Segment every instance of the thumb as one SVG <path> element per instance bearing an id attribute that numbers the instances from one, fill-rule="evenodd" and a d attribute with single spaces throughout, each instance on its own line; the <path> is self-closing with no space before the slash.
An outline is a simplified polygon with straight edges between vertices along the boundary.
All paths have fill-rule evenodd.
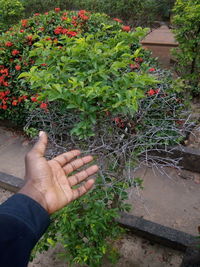
<path id="1" fill-rule="evenodd" d="M 35 145 L 34 146 L 32 150 L 32 153 L 33 151 L 36 155 L 37 153 L 37 156 L 44 156 L 48 141 L 48 139 L 47 135 L 44 131 L 40 131 L 39 134 L 39 139 Z"/>

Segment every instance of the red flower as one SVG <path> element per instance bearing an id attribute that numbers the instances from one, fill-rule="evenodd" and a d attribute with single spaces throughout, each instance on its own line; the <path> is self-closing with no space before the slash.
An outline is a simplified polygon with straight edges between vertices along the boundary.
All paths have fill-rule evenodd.
<path id="1" fill-rule="evenodd" d="M 5 91 L 5 95 L 6 95 L 10 94 L 10 90 L 6 90 L 8 91 Z"/>
<path id="2" fill-rule="evenodd" d="M 46 110 L 48 106 L 46 103 L 41 103 L 40 106 L 40 108 Z"/>
<path id="3" fill-rule="evenodd" d="M 15 100 L 13 102 L 12 100 L 12 105 L 15 106 L 17 106 L 18 102 L 19 101 Z"/>
<path id="4" fill-rule="evenodd" d="M 68 29 L 63 29 L 62 32 L 62 34 L 67 34 L 68 33 Z"/>
<path id="5" fill-rule="evenodd" d="M 135 62 L 137 62 L 142 63 L 143 61 L 144 60 L 140 57 L 136 57 L 138 58 L 135 58 Z"/>
<path id="6" fill-rule="evenodd" d="M 46 63 L 42 63 L 41 66 L 47 66 L 47 64 Z"/>
<path id="7" fill-rule="evenodd" d="M 77 16 L 73 16 L 72 18 L 73 20 L 77 20 L 79 18 Z"/>
<path id="8" fill-rule="evenodd" d="M 60 8 L 55 8 L 55 10 L 54 8 L 55 12 L 60 12 Z"/>
<path id="9" fill-rule="evenodd" d="M 121 123 L 122 120 L 120 119 L 122 118 L 116 117 L 113 119 L 116 124 Z"/>
<path id="10" fill-rule="evenodd" d="M 46 12 L 43 14 L 47 15 L 50 13 Z"/>
<path id="11" fill-rule="evenodd" d="M 35 13 L 34 16 L 39 16 L 41 14 L 39 13 Z"/>
<path id="12" fill-rule="evenodd" d="M 33 36 L 32 35 L 28 35 L 27 37 L 26 35 L 26 39 L 29 41 L 32 41 Z"/>
<path id="13" fill-rule="evenodd" d="M 23 33 L 25 31 L 22 29 L 21 28 L 20 33 Z"/>
<path id="14" fill-rule="evenodd" d="M 12 51 L 12 55 L 15 56 L 19 54 L 20 52 L 18 50 L 15 49 Z"/>
<path id="15" fill-rule="evenodd" d="M 122 26 L 122 30 L 128 32 L 130 32 L 131 29 L 130 26 Z"/>
<path id="16" fill-rule="evenodd" d="M 5 46 L 8 47 L 14 46 L 13 45 L 13 43 L 8 41 L 9 42 L 6 42 Z"/>
<path id="17" fill-rule="evenodd" d="M 149 72 L 153 72 L 157 70 L 155 68 L 151 68 L 150 67 Z"/>
<path id="18" fill-rule="evenodd" d="M 20 65 L 16 65 L 15 68 L 17 71 L 21 70 L 21 66 Z"/>
<path id="19" fill-rule="evenodd" d="M 130 67 L 133 71 L 135 69 L 139 69 L 140 65 L 136 63 L 137 64 L 130 64 Z"/>
<path id="20" fill-rule="evenodd" d="M 31 97 L 32 102 L 37 102 L 38 101 L 36 97 Z"/>
<path id="21" fill-rule="evenodd" d="M 113 20 L 118 22 L 120 23 L 124 22 L 122 20 L 117 18 L 113 18 Z"/>
<path id="22" fill-rule="evenodd" d="M 24 27 L 26 27 L 28 22 L 28 21 L 29 20 L 25 19 L 21 21 L 21 25 Z"/>
<path id="23" fill-rule="evenodd" d="M 6 88 L 7 87 L 9 86 L 8 82 L 3 82 L 3 84 Z"/>
<path id="24" fill-rule="evenodd" d="M 67 20 L 67 17 L 64 17 L 63 15 L 62 20 L 63 21 Z"/>
<path id="25" fill-rule="evenodd" d="M 57 35 L 62 33 L 63 29 L 63 27 L 62 26 L 58 26 L 54 31 L 55 34 Z"/>
<path id="26" fill-rule="evenodd" d="M 159 89 L 155 90 L 151 89 L 146 93 L 150 96 L 160 93 L 159 92 L 161 91 Z"/>
<path id="27" fill-rule="evenodd" d="M 38 27 L 38 30 L 43 31 L 46 29 L 44 27 L 40 27 L 39 29 Z"/>
<path id="28" fill-rule="evenodd" d="M 2 108 L 4 110 L 8 109 L 7 108 L 7 105 L 3 105 Z"/>
<path id="29" fill-rule="evenodd" d="M 64 11 L 63 16 L 66 16 L 67 14 L 67 12 L 65 12 Z"/>
<path id="30" fill-rule="evenodd" d="M 86 15 L 84 14 L 88 11 L 84 10 L 80 10 L 78 13 L 78 16 Z"/>
<path id="31" fill-rule="evenodd" d="M 77 32 L 71 31 L 66 34 L 70 37 L 73 37 L 77 35 Z"/>

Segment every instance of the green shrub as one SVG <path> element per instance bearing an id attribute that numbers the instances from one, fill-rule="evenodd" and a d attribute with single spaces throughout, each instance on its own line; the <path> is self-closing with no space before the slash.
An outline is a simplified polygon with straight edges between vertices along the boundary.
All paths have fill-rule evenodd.
<path id="1" fill-rule="evenodd" d="M 92 154 L 98 161 L 100 168 L 100 176 L 93 191 L 88 195 L 73 203 L 52 217 L 53 222 L 44 237 L 38 245 L 35 251 L 42 251 L 58 242 L 62 243 L 64 250 L 64 255 L 72 264 L 77 262 L 91 266 L 100 266 L 104 255 L 110 250 L 109 245 L 121 232 L 114 220 L 118 215 L 119 211 L 129 209 L 122 201 L 127 197 L 126 189 L 131 185 L 141 186 L 141 179 L 132 179 L 131 172 L 139 163 L 139 159 L 147 163 L 151 160 L 155 165 L 155 158 L 149 152 L 160 147 L 177 144 L 184 138 L 187 121 L 180 114 L 183 108 L 182 91 L 182 81 L 177 80 L 173 81 L 171 73 L 158 68 L 155 60 L 150 57 L 150 53 L 142 49 L 139 43 L 140 39 L 146 34 L 147 29 L 137 28 L 132 32 L 130 27 L 122 25 L 119 19 L 112 20 L 105 14 L 92 14 L 83 10 L 76 12 L 65 12 L 56 7 L 55 11 L 51 11 L 42 15 L 36 13 L 32 18 L 22 21 L 0 37 L 0 114 L 1 118 L 11 118 L 24 126 L 27 133 L 31 136 L 36 135 L 39 130 L 44 130 L 48 133 L 52 146 L 46 155 L 50 158 L 56 154 L 77 147 L 86 154 Z M 172 159 L 170 166 L 176 163 L 176 159 Z M 160 162 L 166 163 L 166 159 L 159 158 Z"/>
<path id="2" fill-rule="evenodd" d="M 200 17 L 200 4 L 199 0 L 177 0 L 174 10 L 175 15 L 173 21 L 175 28 L 174 32 L 176 38 L 179 43 L 179 47 L 176 52 L 175 55 L 177 59 L 177 69 L 184 79 L 189 83 L 190 89 L 193 94 L 200 94 L 200 74 L 199 76 L 200 70 L 200 23 L 199 25 Z"/>
<path id="3" fill-rule="evenodd" d="M 138 100 L 144 97 L 144 85 L 146 89 L 158 82 L 145 71 L 137 72 L 131 71 L 130 65 L 133 61 L 134 52 L 131 48 L 131 43 L 138 44 L 140 37 L 144 35 L 144 31 L 138 27 L 135 32 L 129 33 L 116 30 L 115 25 L 102 25 L 102 30 L 94 34 L 88 34 L 84 37 L 74 38 L 63 37 L 56 45 L 49 41 L 41 41 L 35 44 L 37 48 L 31 52 L 31 56 L 37 59 L 34 66 L 29 73 L 24 73 L 19 77 L 26 77 L 26 80 L 30 82 L 32 91 L 40 95 L 40 100 L 45 101 L 48 99 L 50 106 L 52 101 L 61 100 L 65 103 L 66 111 L 79 114 L 80 122 L 75 125 L 71 132 L 81 138 L 86 138 L 95 134 L 93 130 L 96 124 L 97 118 L 104 118 L 106 112 L 131 116 L 138 110 Z M 45 61 L 46 67 L 41 66 Z M 91 25 L 93 20 L 91 17 Z M 91 27 L 89 22 L 88 27 Z"/>
<path id="4" fill-rule="evenodd" d="M 4 31 L 19 20 L 23 15 L 24 8 L 23 7 L 22 3 L 18 0 L 0 0 L 0 8 L 1 6 L 0 13 L 0 34 L 3 30 Z"/>

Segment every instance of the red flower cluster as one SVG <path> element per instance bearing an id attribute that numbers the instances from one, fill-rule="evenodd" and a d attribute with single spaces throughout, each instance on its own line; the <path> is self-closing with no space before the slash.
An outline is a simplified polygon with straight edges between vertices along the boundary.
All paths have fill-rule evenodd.
<path id="1" fill-rule="evenodd" d="M 67 19 L 67 17 L 63 16 L 62 15 L 62 19 L 61 17 L 62 21 L 68 20 Z"/>
<path id="2" fill-rule="evenodd" d="M 117 18 L 113 18 L 114 21 L 121 23 L 124 22 L 122 20 Z"/>
<path id="3" fill-rule="evenodd" d="M 149 72 L 153 72 L 157 70 L 155 68 L 151 68 L 150 67 Z"/>
<path id="4" fill-rule="evenodd" d="M 12 55 L 15 56 L 19 54 L 20 52 L 18 50 L 15 49 L 12 51 Z"/>
<path id="5" fill-rule="evenodd" d="M 32 35 L 28 35 L 27 37 L 26 35 L 26 39 L 29 41 L 32 41 L 33 37 Z"/>
<path id="6" fill-rule="evenodd" d="M 137 59 L 136 57 L 134 61 L 136 62 L 134 64 L 130 64 L 131 71 L 132 70 L 136 70 L 140 68 L 140 64 L 144 61 L 143 60 L 141 57 L 137 57 Z"/>
<path id="7" fill-rule="evenodd" d="M 129 26 L 122 26 L 122 30 L 126 32 L 130 32 L 131 31 L 131 27 Z"/>
<path id="8" fill-rule="evenodd" d="M 17 71 L 21 70 L 21 66 L 20 65 L 16 65 L 15 68 Z"/>
<path id="9" fill-rule="evenodd" d="M 26 28 L 28 23 L 28 20 L 26 19 L 22 20 L 21 23 L 22 27 Z"/>
<path id="10" fill-rule="evenodd" d="M 118 127 L 120 128 L 124 128 L 125 127 L 125 123 L 124 122 L 121 118 L 117 117 L 116 117 L 114 118 L 113 119 L 113 120 Z"/>
<path id="11" fill-rule="evenodd" d="M 136 63 L 137 64 L 130 64 L 130 68 L 133 70 L 141 68 L 140 67 L 140 65 Z"/>
<path id="12" fill-rule="evenodd" d="M 136 59 L 135 57 L 135 62 L 142 63 L 143 62 L 143 58 L 139 57 L 137 57 Z"/>
<path id="13" fill-rule="evenodd" d="M 55 12 L 60 12 L 60 8 L 55 8 L 55 10 L 54 8 Z"/>
<path id="14" fill-rule="evenodd" d="M 34 16 L 39 16 L 41 14 L 39 13 L 35 13 Z"/>
<path id="15" fill-rule="evenodd" d="M 83 10 L 80 10 L 78 13 L 78 17 L 85 21 L 89 19 L 88 15 L 87 17 L 86 15 L 87 11 Z"/>
<path id="16" fill-rule="evenodd" d="M 151 89 L 147 92 L 148 96 L 152 96 L 159 93 L 161 91 L 159 89 L 153 90 L 155 89 Z"/>
<path id="17" fill-rule="evenodd" d="M 9 86 L 8 82 L 4 80 L 6 79 L 5 78 L 9 75 L 9 73 L 8 69 L 3 67 L 4 66 L 1 66 L 0 73 L 1 77 L 0 75 L 0 85 L 7 87 Z"/>
<path id="18" fill-rule="evenodd" d="M 27 99 L 27 95 L 26 97 L 25 95 L 17 98 L 15 97 L 9 97 L 8 95 L 10 94 L 10 90 L 5 91 L 1 92 L 0 93 L 0 98 L 1 102 L 0 109 L 6 110 L 7 109 L 9 104 L 13 105 L 11 106 L 16 106 L 24 100 Z"/>
<path id="19" fill-rule="evenodd" d="M 54 31 L 54 32 L 56 35 L 63 34 L 68 35 L 70 37 L 76 36 L 77 34 L 77 32 L 73 31 L 69 31 L 69 30 L 62 27 L 63 26 L 58 26 Z"/>
<path id="20" fill-rule="evenodd" d="M 48 104 L 43 102 L 43 103 L 40 104 L 40 108 L 45 110 L 46 112 L 47 110 Z"/>
<path id="21" fill-rule="evenodd" d="M 10 91 L 8 90 L 6 91 L 0 92 L 0 97 L 1 103 L 0 108 L 4 110 L 8 109 L 7 108 L 7 103 L 8 97 L 6 96 L 10 94 Z"/>
<path id="22" fill-rule="evenodd" d="M 5 46 L 8 47 L 9 47 L 13 46 L 13 43 L 9 41 L 7 42 L 6 42 Z"/>

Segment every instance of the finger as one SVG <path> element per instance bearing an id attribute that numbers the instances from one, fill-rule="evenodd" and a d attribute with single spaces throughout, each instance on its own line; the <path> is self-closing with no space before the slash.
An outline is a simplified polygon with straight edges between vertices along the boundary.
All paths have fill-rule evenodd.
<path id="1" fill-rule="evenodd" d="M 65 166 L 63 167 L 63 171 L 64 170 L 66 175 L 76 170 L 86 164 L 92 161 L 93 159 L 93 157 L 91 156 L 85 156 L 85 157 L 78 159 L 75 160 L 69 163 Z"/>
<path id="2" fill-rule="evenodd" d="M 93 187 L 94 183 L 94 179 L 91 179 L 89 180 L 83 185 L 78 188 L 73 190 L 72 193 L 73 191 L 73 200 L 74 200 L 80 197 L 85 194 Z"/>
<path id="3" fill-rule="evenodd" d="M 74 157 L 78 156 L 82 153 L 78 150 L 73 150 L 68 152 L 67 152 L 60 155 L 52 159 L 53 160 L 57 161 L 62 167 L 67 163 L 71 161 Z"/>
<path id="4" fill-rule="evenodd" d="M 48 139 L 47 135 L 44 131 L 40 131 L 39 134 L 39 139 L 30 152 L 31 154 L 35 154 L 34 153 L 40 156 L 44 156 L 48 141 Z"/>
<path id="5" fill-rule="evenodd" d="M 98 171 L 98 166 L 96 165 L 94 165 L 90 167 L 85 170 L 82 171 L 74 175 L 69 177 L 68 180 L 68 181 L 70 185 L 71 186 L 72 186 L 76 185 L 80 183 L 90 176 L 94 174 Z"/>

